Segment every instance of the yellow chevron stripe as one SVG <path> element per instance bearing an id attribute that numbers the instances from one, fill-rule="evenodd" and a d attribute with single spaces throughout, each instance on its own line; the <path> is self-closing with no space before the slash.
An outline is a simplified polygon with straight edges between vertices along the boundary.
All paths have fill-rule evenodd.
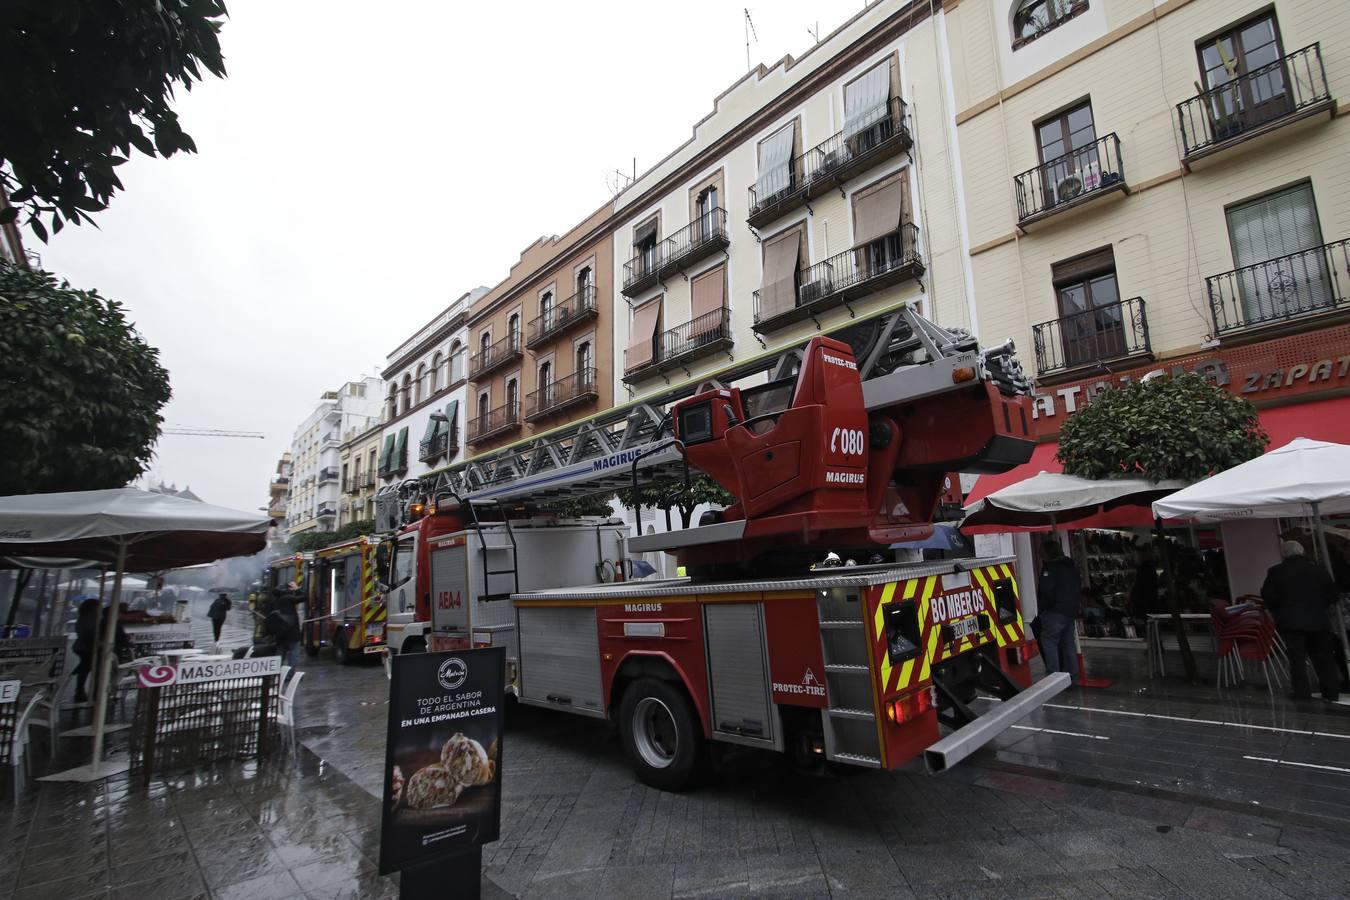
<path id="1" fill-rule="evenodd" d="M 877 641 L 885 641 L 885 633 L 883 607 L 893 599 L 897 583 L 889 583 L 884 586 L 874 616 L 874 635 L 875 639 L 872 643 L 874 651 L 877 646 Z M 888 651 L 882 648 L 879 652 L 880 660 L 880 686 L 883 693 L 887 689 L 892 669 L 892 665 Z"/>
<path id="2" fill-rule="evenodd" d="M 973 572 L 975 578 L 979 584 L 985 595 L 993 624 L 992 631 L 1000 646 L 1004 646 L 1004 640 L 1001 628 L 997 626 L 998 618 L 998 612 L 993 591 L 987 576 L 993 570 L 993 566 L 989 569 L 978 569 Z"/>

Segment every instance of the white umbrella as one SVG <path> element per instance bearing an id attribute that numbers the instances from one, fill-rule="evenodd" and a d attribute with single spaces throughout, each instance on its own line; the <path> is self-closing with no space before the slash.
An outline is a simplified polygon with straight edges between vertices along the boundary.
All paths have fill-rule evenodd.
<path id="1" fill-rule="evenodd" d="M 111 605 L 101 637 L 102 653 L 94 711 L 94 745 L 92 763 L 53 778 L 87 781 L 126 771 L 127 764 L 110 764 L 101 759 L 117 612 L 125 571 L 156 571 L 257 552 L 265 547 L 270 518 L 134 488 L 0 497 L 0 556 L 25 557 L 74 557 L 110 565 L 115 574 Z"/>
<path id="2" fill-rule="evenodd" d="M 1178 480 L 1152 481 L 1140 478 L 1092 479 L 1043 471 L 1037 475 L 1012 484 L 983 498 L 965 509 L 966 516 L 961 525 L 1051 526 L 1096 514 L 1102 509 L 1144 500 L 1150 495 L 1169 493 L 1185 486 L 1187 482 Z"/>
<path id="3" fill-rule="evenodd" d="M 1319 551 L 1329 571 L 1331 567 L 1321 520 L 1322 515 L 1350 512 L 1350 446 L 1298 437 L 1285 445 L 1154 502 L 1153 509 L 1158 516 L 1206 521 L 1217 521 L 1237 519 L 1311 517 Z M 1337 603 L 1340 639 L 1350 653 L 1343 615 Z"/>

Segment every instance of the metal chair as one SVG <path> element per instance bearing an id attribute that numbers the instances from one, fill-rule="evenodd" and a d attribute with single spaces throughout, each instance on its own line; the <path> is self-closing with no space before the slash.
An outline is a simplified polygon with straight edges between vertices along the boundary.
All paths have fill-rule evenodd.
<path id="1" fill-rule="evenodd" d="M 30 721 L 45 696 L 44 692 L 38 691 L 29 701 L 23 712 L 17 720 L 11 740 L 9 761 L 14 773 L 14 791 L 16 795 L 20 789 L 22 782 L 20 769 L 24 765 L 25 753 L 28 742 L 28 732 Z"/>

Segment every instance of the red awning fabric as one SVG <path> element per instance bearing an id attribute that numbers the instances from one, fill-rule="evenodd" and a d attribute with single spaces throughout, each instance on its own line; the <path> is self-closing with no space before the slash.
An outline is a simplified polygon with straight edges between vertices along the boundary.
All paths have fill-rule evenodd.
<path id="1" fill-rule="evenodd" d="M 1269 448 L 1279 447 L 1298 437 L 1350 444 L 1350 396 L 1262 410 L 1258 416 L 1270 439 Z M 1052 441 L 1038 444 L 1030 461 L 1005 473 L 994 475 L 981 475 L 964 503 L 968 506 L 1001 489 L 1042 472 L 1062 473 L 1062 467 L 1055 458 L 1059 443 Z M 1146 506 L 1119 508 L 1097 515 L 1062 524 L 1061 529 L 1148 527 L 1153 524 L 1150 508 Z M 1025 528 L 1012 528 L 1005 526 L 972 526 L 960 529 L 966 534 L 997 533 L 1020 531 L 1049 532 L 1049 527 Z"/>

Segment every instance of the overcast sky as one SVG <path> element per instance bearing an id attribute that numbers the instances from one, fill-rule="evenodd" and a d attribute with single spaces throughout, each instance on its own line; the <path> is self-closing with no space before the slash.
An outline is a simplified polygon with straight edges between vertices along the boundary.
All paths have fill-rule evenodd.
<path id="1" fill-rule="evenodd" d="M 170 372 L 174 396 L 164 415 L 171 425 L 263 432 L 266 440 L 168 436 L 160 442 L 153 472 L 216 503 L 249 510 L 266 503 L 266 485 L 293 432 L 324 391 L 381 368 L 386 355 L 463 291 L 502 280 L 522 249 L 542 235 L 562 233 L 609 198 L 606 170 L 643 171 L 684 141 L 715 97 L 747 71 L 742 6 L 709 0 L 656 4 L 611 0 L 566 4 L 542 2 L 360 4 L 312 0 L 232 0 L 222 39 L 229 75 L 182 94 L 175 106 L 200 152 L 164 160 L 138 156 L 118 170 L 126 187 L 92 227 L 67 228 L 47 246 L 25 235 L 47 270 L 123 302 Z M 786 53 L 799 55 L 863 4 L 777 0 L 749 8 L 759 40 L 751 45 L 751 60 L 770 64 Z"/>

